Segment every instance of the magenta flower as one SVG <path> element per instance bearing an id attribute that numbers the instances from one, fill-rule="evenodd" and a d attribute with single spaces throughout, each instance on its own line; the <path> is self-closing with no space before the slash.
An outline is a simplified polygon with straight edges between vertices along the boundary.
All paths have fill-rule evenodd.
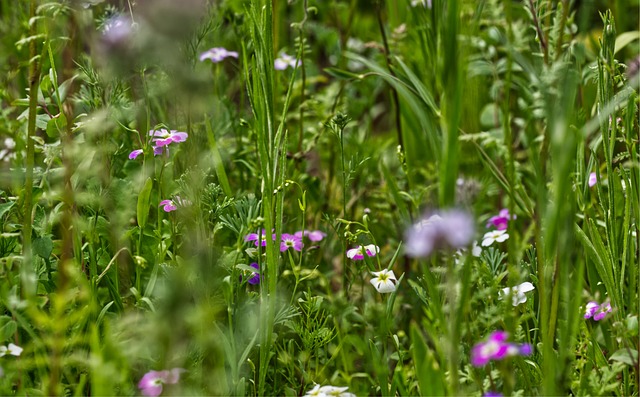
<path id="1" fill-rule="evenodd" d="M 179 207 L 183 207 L 191 204 L 192 203 L 188 200 L 180 198 L 180 196 L 175 196 L 173 200 L 165 199 L 167 200 L 162 200 L 159 204 L 159 206 L 163 206 L 163 210 L 166 212 L 171 212 L 175 210 Z"/>
<path id="2" fill-rule="evenodd" d="M 492 226 L 496 227 L 497 230 L 506 230 L 509 219 L 510 220 L 516 219 L 516 215 L 510 216 L 508 209 L 502 209 L 497 216 L 494 216 L 489 219 L 486 226 L 488 228 Z"/>
<path id="3" fill-rule="evenodd" d="M 172 368 L 174 369 L 159 371 L 150 371 L 146 373 L 138 383 L 138 387 L 144 396 L 157 397 L 162 393 L 163 388 L 163 384 L 175 384 L 179 381 L 181 373 L 186 371 L 181 368 Z"/>
<path id="4" fill-rule="evenodd" d="M 301 251 L 303 246 L 302 240 L 294 235 L 283 233 L 281 238 L 280 251 L 282 252 L 287 251 L 290 247 L 297 251 Z"/>
<path id="5" fill-rule="evenodd" d="M 267 243 L 266 239 L 267 237 L 266 230 L 262 228 L 262 232 L 260 236 L 258 233 L 251 233 L 245 236 L 245 241 L 253 241 L 256 246 L 262 245 L 260 246 L 266 247 Z M 273 234 L 271 239 L 275 239 L 275 235 Z M 260 239 L 260 244 L 259 242 Z"/>
<path id="6" fill-rule="evenodd" d="M 129 155 L 128 157 L 131 161 L 132 160 L 136 159 L 139 155 L 143 153 L 143 150 L 141 149 L 136 149 L 138 150 L 133 150 Z"/>
<path id="7" fill-rule="evenodd" d="M 288 68 L 289 66 L 293 68 L 300 65 L 301 61 L 297 60 L 293 57 L 281 51 L 280 56 L 280 57 L 275 59 L 274 64 L 274 68 L 277 70 L 284 70 Z"/>
<path id="8" fill-rule="evenodd" d="M 486 341 L 476 344 L 471 351 L 471 363 L 473 366 L 480 367 L 485 365 L 494 360 L 501 360 L 509 356 L 524 355 L 530 355 L 532 352 L 532 346 L 529 344 L 518 344 L 507 342 L 508 333 L 504 331 L 495 331 L 490 334 Z"/>
<path id="9" fill-rule="evenodd" d="M 314 230 L 312 231 L 308 230 L 304 230 L 302 231 L 298 231 L 294 233 L 294 236 L 299 238 L 302 239 L 303 237 L 307 237 L 310 241 L 314 242 L 318 242 L 323 240 L 326 236 L 327 234 L 319 230 Z"/>
<path id="10" fill-rule="evenodd" d="M 586 306 L 584 318 L 587 319 L 592 318 L 596 321 L 599 321 L 605 318 L 607 314 L 613 310 L 609 302 L 605 302 L 600 304 L 594 301 L 589 301 Z"/>
<path id="11" fill-rule="evenodd" d="M 356 260 L 363 260 L 365 254 L 370 257 L 374 256 L 381 251 L 378 246 L 371 244 L 364 246 L 359 246 L 348 250 L 346 254 L 349 259 Z"/>
<path id="12" fill-rule="evenodd" d="M 405 234 L 406 242 L 405 251 L 408 256 L 417 257 L 427 257 L 437 248 L 445 246 L 455 249 L 462 248 L 468 245 L 472 242 L 475 233 L 474 222 L 470 215 L 465 212 L 457 210 L 445 211 L 422 220 L 407 230 Z"/>
<path id="13" fill-rule="evenodd" d="M 588 185 L 589 187 L 593 187 L 597 182 L 597 175 L 595 172 L 591 172 L 588 179 Z"/>
<path id="14" fill-rule="evenodd" d="M 156 147 L 161 147 L 166 146 L 172 143 L 176 143 L 183 142 L 188 138 L 188 134 L 184 132 L 180 132 L 176 130 L 167 131 L 166 129 L 161 129 L 159 130 L 150 130 L 148 135 L 152 136 Z M 155 153 L 155 147 L 153 152 Z"/>
<path id="15" fill-rule="evenodd" d="M 228 57 L 238 58 L 238 52 L 233 51 L 229 51 L 224 48 L 220 47 L 216 47 L 208 50 L 200 54 L 199 59 L 200 61 L 204 61 L 208 59 L 215 63 L 221 62 Z"/>

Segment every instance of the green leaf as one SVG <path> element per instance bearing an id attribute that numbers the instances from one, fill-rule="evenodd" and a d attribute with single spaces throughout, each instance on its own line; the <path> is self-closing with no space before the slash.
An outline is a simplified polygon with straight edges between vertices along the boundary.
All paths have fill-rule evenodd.
<path id="1" fill-rule="evenodd" d="M 445 396 L 445 386 L 443 382 L 444 375 L 434 354 L 429 348 L 424 339 L 422 334 L 418 329 L 415 323 L 411 325 L 411 339 L 413 343 L 411 351 L 416 369 L 416 373 L 421 395 L 436 396 Z"/>
<path id="2" fill-rule="evenodd" d="M 640 31 L 631 31 L 620 34 L 616 39 L 615 42 L 615 48 L 614 53 L 618 52 L 623 48 L 634 41 L 640 39 Z"/>
<path id="3" fill-rule="evenodd" d="M 62 112 L 52 118 L 47 122 L 46 131 L 47 135 L 52 138 L 58 136 L 66 129 L 67 125 L 67 121 L 66 117 L 63 112 Z"/>
<path id="4" fill-rule="evenodd" d="M 141 229 L 142 230 L 146 224 L 148 217 L 149 208 L 151 191 L 153 186 L 153 180 L 149 177 L 146 181 L 144 185 L 139 194 L 137 204 L 137 218 L 138 224 Z"/>
<path id="5" fill-rule="evenodd" d="M 53 243 L 52 239 L 48 236 L 40 237 L 33 240 L 32 246 L 33 248 L 33 252 L 37 255 L 41 257 L 46 260 L 48 260 L 53 250 Z"/>
<path id="6" fill-rule="evenodd" d="M 638 361 L 638 351 L 634 349 L 620 349 L 612 354 L 609 360 L 621 362 L 630 366 L 634 366 Z"/>
<path id="7" fill-rule="evenodd" d="M 10 339 L 17 330 L 17 323 L 9 316 L 4 315 L 0 317 L 0 342 L 2 342 Z"/>
<path id="8" fill-rule="evenodd" d="M 12 202 L 8 202 L 0 204 L 0 218 L 8 211 L 10 210 L 14 203 L 14 202 L 10 201 Z"/>
<path id="9" fill-rule="evenodd" d="M 351 72 L 336 68 L 332 67 L 328 67 L 330 68 L 324 68 L 323 70 L 328 74 L 333 77 L 340 79 L 344 79 L 348 80 L 355 79 L 362 79 L 362 76 Z"/>

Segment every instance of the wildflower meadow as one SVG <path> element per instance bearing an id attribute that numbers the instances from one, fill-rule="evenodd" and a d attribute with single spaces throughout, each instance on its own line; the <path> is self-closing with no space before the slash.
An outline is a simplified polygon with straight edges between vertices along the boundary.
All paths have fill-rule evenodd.
<path id="1" fill-rule="evenodd" d="M 0 0 L 0 396 L 639 396 L 640 370 L 638 325 L 640 240 L 640 0 Z"/>

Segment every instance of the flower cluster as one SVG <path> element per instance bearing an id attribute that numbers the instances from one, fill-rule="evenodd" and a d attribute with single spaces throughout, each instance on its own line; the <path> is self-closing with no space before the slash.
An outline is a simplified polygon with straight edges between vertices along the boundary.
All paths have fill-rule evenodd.
<path id="1" fill-rule="evenodd" d="M 167 131 L 166 129 L 162 129 L 158 130 L 150 130 L 148 135 L 152 137 L 153 144 L 152 148 L 155 156 L 165 153 L 168 153 L 168 146 L 172 143 L 178 143 L 186 141 L 188 137 L 187 133 L 174 130 Z M 139 155 L 143 153 L 143 149 L 136 149 L 131 152 L 128 157 L 132 160 L 136 159 Z"/>
<path id="2" fill-rule="evenodd" d="M 356 260 L 362 260 L 365 258 L 365 254 L 370 257 L 376 256 L 376 254 L 380 252 L 380 248 L 372 243 L 368 245 L 364 246 L 361 245 L 351 249 L 347 250 L 346 254 L 349 259 Z"/>
<path id="3" fill-rule="evenodd" d="M 355 394 L 348 392 L 347 393 L 348 387 L 339 387 L 327 385 L 328 386 L 321 386 L 318 384 L 316 384 L 313 389 L 309 390 L 303 397 L 355 397 Z"/>
<path id="4" fill-rule="evenodd" d="M 162 392 L 164 384 L 175 384 L 179 381 L 181 373 L 186 372 L 186 370 L 179 368 L 174 368 L 170 370 L 156 371 L 150 371 L 144 375 L 137 385 L 143 395 L 153 397 L 159 396 Z"/>
<path id="5" fill-rule="evenodd" d="M 535 289 L 532 283 L 528 282 L 523 283 L 518 285 L 510 288 L 503 288 L 499 293 L 499 299 L 503 299 L 503 297 L 511 295 L 512 299 L 512 305 L 517 306 L 527 301 L 526 292 L 529 292 Z"/>
<path id="6" fill-rule="evenodd" d="M 281 237 L 280 248 L 280 252 L 285 252 L 291 248 L 296 251 L 301 251 L 304 245 L 303 238 L 307 237 L 310 241 L 315 242 L 321 241 L 327 234 L 319 230 L 304 230 L 302 231 L 298 231 L 293 234 L 283 233 Z M 254 241 L 255 246 L 261 246 L 265 247 L 267 243 L 267 234 L 264 228 L 261 233 L 251 233 L 245 236 L 245 242 Z M 276 240 L 276 236 L 273 232 L 271 235 L 272 240 Z"/>
<path id="7" fill-rule="evenodd" d="M 520 355 L 527 356 L 532 353 L 532 346 L 529 344 L 520 344 L 512 343 L 507 341 L 508 333 L 504 331 L 495 331 L 490 334 L 486 341 L 481 342 L 475 345 L 471 351 L 471 364 L 477 367 L 481 367 L 493 360 L 501 360 L 507 357 Z"/>
<path id="8" fill-rule="evenodd" d="M 238 52 L 233 51 L 229 51 L 224 48 L 220 47 L 216 47 L 208 50 L 200 54 L 199 59 L 201 62 L 209 59 L 214 63 L 218 63 L 222 61 L 228 57 L 238 58 Z"/>
<path id="9" fill-rule="evenodd" d="M 435 249 L 446 246 L 456 249 L 466 247 L 472 242 L 475 231 L 474 222 L 470 215 L 465 212 L 457 210 L 445 211 L 422 220 L 408 229 L 406 233 L 406 243 L 405 250 L 407 255 L 414 257 L 428 257 Z"/>
<path id="10" fill-rule="evenodd" d="M 609 302 L 605 302 L 600 304 L 594 301 L 589 301 L 586 306 L 584 318 L 587 319 L 592 318 L 596 321 L 599 321 L 605 318 L 607 314 L 613 310 Z"/>
<path id="11" fill-rule="evenodd" d="M 2 357 L 8 354 L 8 355 L 12 355 L 17 357 L 21 355 L 23 348 L 12 343 L 11 342 L 8 346 L 4 346 L 4 345 L 0 346 L 0 357 Z"/>

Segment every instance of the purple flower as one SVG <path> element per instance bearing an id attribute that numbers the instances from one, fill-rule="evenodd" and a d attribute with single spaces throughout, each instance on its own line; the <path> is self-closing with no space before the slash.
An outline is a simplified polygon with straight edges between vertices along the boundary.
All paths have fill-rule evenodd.
<path id="1" fill-rule="evenodd" d="M 588 185 L 589 187 L 593 187 L 597 182 L 597 175 L 595 172 L 591 172 L 588 179 Z"/>
<path id="2" fill-rule="evenodd" d="M 141 149 L 136 149 L 138 150 L 133 150 L 129 155 L 128 157 L 131 161 L 132 160 L 136 159 L 139 155 L 143 153 L 143 150 Z"/>
<path id="3" fill-rule="evenodd" d="M 488 391 L 482 395 L 484 396 L 482 397 L 503 397 L 503 394 L 498 392 L 492 391 Z"/>
<path id="4" fill-rule="evenodd" d="M 119 15 L 111 18 L 104 24 L 103 31 L 103 38 L 106 43 L 114 45 L 122 43 L 126 40 L 128 40 L 134 31 L 134 25 L 131 20 L 127 17 Z"/>
<path id="5" fill-rule="evenodd" d="M 169 151 L 168 152 L 168 147 L 164 146 L 153 146 L 154 157 L 162 154 L 165 153 L 168 155 Z"/>
<path id="6" fill-rule="evenodd" d="M 260 246 L 266 247 L 267 244 L 266 239 L 267 238 L 266 231 L 265 229 L 262 229 L 262 233 L 260 235 L 257 233 L 251 233 L 245 236 L 245 241 L 254 241 L 256 246 L 262 245 Z M 275 235 L 272 235 L 272 239 L 275 239 Z M 260 241 L 262 243 L 259 243 L 259 239 Z"/>
<path id="7" fill-rule="evenodd" d="M 191 204 L 192 203 L 188 200 L 180 198 L 180 196 L 175 196 L 173 200 L 165 199 L 167 200 L 162 200 L 159 204 L 159 206 L 163 206 L 163 210 L 166 212 L 170 212 L 176 210 L 179 206 L 183 207 Z"/>
<path id="8" fill-rule="evenodd" d="M 175 143 L 184 142 L 188 138 L 188 134 L 184 132 L 180 132 L 176 130 L 167 131 L 166 129 L 162 129 L 158 130 L 150 130 L 148 135 L 152 136 L 156 147 L 163 147 L 175 142 Z M 154 151 L 155 154 L 155 147 Z"/>
<path id="9" fill-rule="evenodd" d="M 186 371 L 181 368 L 174 368 L 170 370 L 156 371 L 150 371 L 146 373 L 138 383 L 138 387 L 144 396 L 157 397 L 162 393 L 163 388 L 163 384 L 176 384 L 179 380 L 181 373 Z"/>
<path id="10" fill-rule="evenodd" d="M 447 246 L 455 249 L 462 248 L 468 245 L 472 242 L 475 230 L 473 218 L 465 212 L 457 210 L 445 211 L 422 220 L 408 229 L 405 235 L 406 239 L 405 251 L 407 255 L 414 257 L 428 257 L 436 248 Z"/>
<path id="11" fill-rule="evenodd" d="M 280 57 L 275 59 L 274 64 L 274 68 L 277 70 L 284 70 L 288 68 L 289 66 L 293 68 L 300 65 L 301 61 L 297 60 L 293 57 L 281 51 L 280 56 Z"/>
<path id="12" fill-rule="evenodd" d="M 524 355 L 530 355 L 532 352 L 532 346 L 528 344 L 518 344 L 507 342 L 508 333 L 504 331 L 495 331 L 490 334 L 486 341 L 476 344 L 471 351 L 471 364 L 477 367 L 483 366 L 494 360 L 501 360 L 509 356 Z"/>
<path id="13" fill-rule="evenodd" d="M 297 251 L 301 251 L 303 246 L 302 240 L 294 235 L 283 233 L 280 246 L 280 251 L 282 252 L 287 251 L 290 247 Z"/>
<path id="14" fill-rule="evenodd" d="M 599 321 L 605 318 L 607 314 L 611 312 L 612 308 L 609 302 L 605 302 L 600 304 L 594 301 L 589 301 L 586 306 L 584 318 L 586 319 L 593 318 L 594 321 Z"/>
<path id="15" fill-rule="evenodd" d="M 220 47 L 216 47 L 208 50 L 200 54 L 199 59 L 200 61 L 204 61 L 208 59 L 215 63 L 221 62 L 223 60 L 228 57 L 238 58 L 238 52 L 233 51 L 229 51 L 224 48 Z"/>
<path id="16" fill-rule="evenodd" d="M 510 216 L 508 209 L 502 209 L 497 216 L 494 216 L 489 219 L 486 226 L 488 228 L 492 226 L 496 227 L 497 230 L 507 230 L 507 225 L 509 220 L 516 219 L 516 215 Z"/>
<path id="17" fill-rule="evenodd" d="M 348 250 L 346 254 L 349 259 L 356 260 L 363 260 L 365 252 L 367 256 L 371 257 L 375 255 L 381 251 L 378 246 L 371 244 L 364 246 L 359 246 Z"/>
<path id="18" fill-rule="evenodd" d="M 307 237 L 310 241 L 314 242 L 318 242 L 323 240 L 326 236 L 327 234 L 319 230 L 314 230 L 312 231 L 308 230 L 304 230 L 302 231 L 298 231 L 294 233 L 294 236 L 299 238 L 302 239 L 303 237 Z"/>
<path id="19" fill-rule="evenodd" d="M 256 269 L 256 272 L 246 272 L 248 277 L 250 274 L 250 276 L 247 281 L 249 284 L 254 285 L 259 284 L 261 279 L 259 272 L 259 265 L 256 263 L 251 263 L 250 266 Z M 242 281 L 242 276 L 240 276 L 240 280 Z"/>

